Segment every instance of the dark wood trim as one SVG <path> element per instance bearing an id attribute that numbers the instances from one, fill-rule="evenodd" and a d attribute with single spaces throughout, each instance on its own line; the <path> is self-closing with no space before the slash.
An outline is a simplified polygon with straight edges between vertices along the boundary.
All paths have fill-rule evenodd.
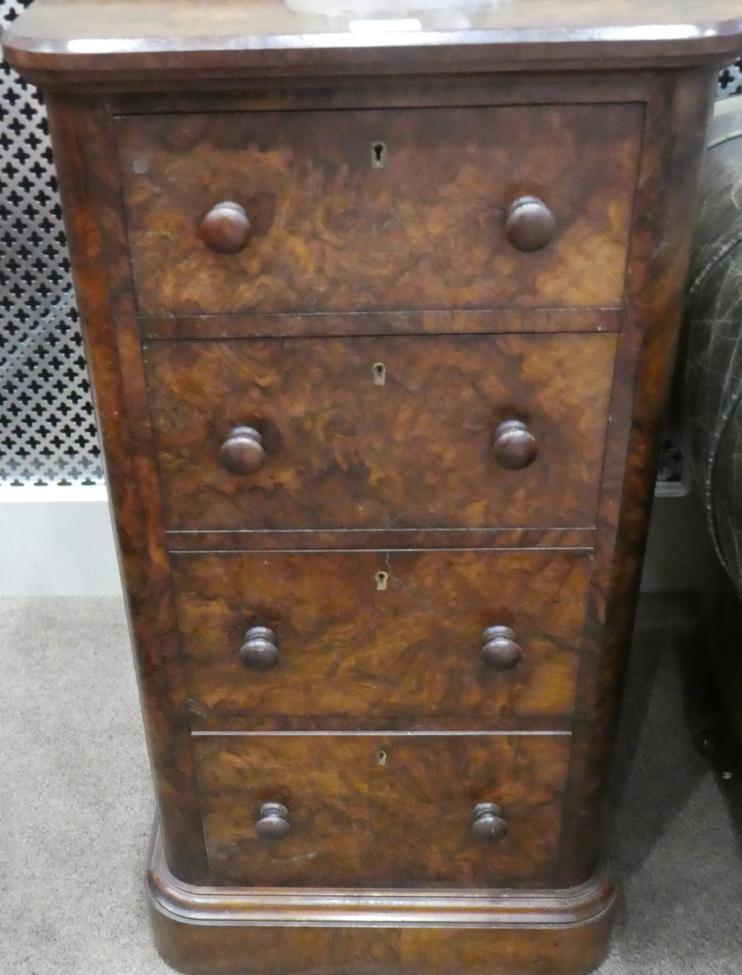
<path id="1" fill-rule="evenodd" d="M 561 716 L 525 715 L 514 718 L 508 717 L 498 718 L 496 731 L 473 726 L 468 730 L 460 719 L 444 719 L 436 718 L 428 723 L 424 729 L 409 730 L 409 721 L 405 721 L 403 728 L 385 722 L 383 727 L 367 730 L 349 731 L 342 721 L 324 718 L 320 727 L 307 726 L 306 722 L 302 722 L 300 728 L 275 730 L 271 729 L 246 731 L 242 728 L 232 726 L 233 722 L 228 719 L 221 720 L 213 729 L 203 728 L 191 731 L 192 738 L 215 737 L 221 738 L 238 737 L 325 736 L 340 735 L 344 737 L 386 735 L 390 736 L 399 735 L 406 737 L 411 735 L 453 737 L 458 736 L 487 735 L 493 737 L 509 735 L 533 735 L 537 734 L 570 735 L 573 722 L 571 717 Z"/>
<path id="2" fill-rule="evenodd" d="M 191 317 L 140 317 L 143 339 L 150 340 L 291 337 L 357 337 L 402 334 L 503 334 L 516 332 L 549 333 L 614 332 L 621 328 L 621 310 L 608 308 L 570 308 L 521 309 L 504 308 L 458 311 L 349 312 L 340 314 L 210 315 Z"/>
<path id="3" fill-rule="evenodd" d="M 167 531 L 167 543 L 171 552 L 231 552 L 256 550 L 291 551 L 377 549 L 491 549 L 566 549 L 588 551 L 592 548 L 595 532 L 591 527 L 579 528 L 533 528 L 477 530 L 441 529 L 417 530 L 346 530 L 326 531 L 304 530 L 264 531 Z"/>
<path id="4" fill-rule="evenodd" d="M 553 67 L 537 76 L 502 75 L 491 71 L 449 75 L 443 80 L 414 76 L 385 78 L 375 74 L 364 77 L 291 77 L 259 79 L 220 90 L 170 90 L 149 93 L 113 92 L 108 97 L 114 115 L 130 115 L 293 110 L 297 111 L 466 106 L 628 103 L 644 100 L 652 72 L 639 70 L 618 75 L 598 71 L 576 74 Z"/>

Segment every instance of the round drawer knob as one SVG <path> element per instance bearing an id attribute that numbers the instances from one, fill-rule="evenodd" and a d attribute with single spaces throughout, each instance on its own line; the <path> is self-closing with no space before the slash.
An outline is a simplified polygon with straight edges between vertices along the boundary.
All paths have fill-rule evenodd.
<path id="1" fill-rule="evenodd" d="M 523 422 L 516 420 L 509 420 L 500 424 L 495 432 L 494 447 L 494 454 L 499 466 L 509 470 L 518 470 L 525 469 L 533 463 L 538 455 L 538 441 Z"/>
<path id="2" fill-rule="evenodd" d="M 505 224 L 505 234 L 508 241 L 514 248 L 522 252 L 533 252 L 542 249 L 554 239 L 557 229 L 556 220 L 552 211 L 542 200 L 534 196 L 523 196 L 513 202 L 509 208 Z"/>
<path id="3" fill-rule="evenodd" d="M 247 475 L 255 473 L 262 465 L 265 459 L 265 452 L 262 442 L 262 438 L 258 431 L 251 427 L 238 427 L 230 433 L 220 450 L 220 463 L 230 472 L 237 475 Z"/>
<path id="4" fill-rule="evenodd" d="M 291 829 L 289 809 L 282 804 L 275 802 L 268 802 L 261 806 L 259 817 L 255 825 L 256 831 L 261 838 L 272 840 L 280 839 L 288 834 Z"/>
<path id="5" fill-rule="evenodd" d="M 497 804 L 484 802 L 477 805 L 473 812 L 472 832 L 478 840 L 499 841 L 508 833 L 508 822 L 503 818 L 501 808 Z"/>
<path id="6" fill-rule="evenodd" d="M 254 627 L 245 632 L 245 642 L 238 653 L 242 663 L 254 670 L 269 670 L 277 665 L 279 658 L 276 633 L 272 630 L 265 627 Z"/>
<path id="7" fill-rule="evenodd" d="M 233 201 L 225 201 L 217 204 L 203 217 L 200 226 L 201 237 L 204 242 L 211 250 L 224 254 L 233 254 L 243 249 L 250 237 L 250 221 L 243 207 Z"/>
<path id="8" fill-rule="evenodd" d="M 516 636 L 513 630 L 505 626 L 494 626 L 486 629 L 483 634 L 482 657 L 486 664 L 496 671 L 505 671 L 515 668 L 520 662 L 522 658 L 522 651 L 516 640 Z"/>

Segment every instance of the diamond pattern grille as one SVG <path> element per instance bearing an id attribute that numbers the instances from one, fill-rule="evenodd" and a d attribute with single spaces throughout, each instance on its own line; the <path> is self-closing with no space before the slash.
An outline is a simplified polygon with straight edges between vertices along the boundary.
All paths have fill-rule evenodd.
<path id="1" fill-rule="evenodd" d="M 4 62 L 0 67 L 0 486 L 32 484 L 91 485 L 102 482 L 100 455 L 72 285 L 43 102 L 39 92 L 16 75 Z M 742 93 L 742 59 L 722 72 L 719 83 L 720 98 Z M 0 26 L 8 26 L 32 0 L 0 0 Z"/>

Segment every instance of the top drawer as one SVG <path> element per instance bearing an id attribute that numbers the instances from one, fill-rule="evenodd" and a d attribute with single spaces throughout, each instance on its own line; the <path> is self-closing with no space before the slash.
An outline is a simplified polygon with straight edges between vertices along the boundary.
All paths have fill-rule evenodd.
<path id="1" fill-rule="evenodd" d="M 621 300 L 643 113 L 639 104 L 616 104 L 197 114 L 119 117 L 117 133 L 133 269 L 140 312 L 146 316 L 219 314 L 377 311 L 617 305 Z M 525 196 L 537 196 L 554 216 L 541 209 L 532 228 L 522 208 L 505 231 L 511 204 Z M 208 233 L 202 226 L 205 215 L 225 200 L 244 208 L 250 230 L 236 209 L 218 210 Z M 517 249 L 542 243 L 551 235 L 552 241 L 534 252 Z M 234 253 L 222 253 L 212 248 L 231 243 Z"/>

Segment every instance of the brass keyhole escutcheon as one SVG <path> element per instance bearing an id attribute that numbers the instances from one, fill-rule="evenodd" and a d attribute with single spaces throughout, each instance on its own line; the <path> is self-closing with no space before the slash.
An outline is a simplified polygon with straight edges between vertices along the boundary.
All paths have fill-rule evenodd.
<path id="1" fill-rule="evenodd" d="M 386 591 L 388 586 L 389 577 L 387 572 L 383 571 L 378 571 L 375 576 L 376 587 L 378 591 Z"/>
<path id="2" fill-rule="evenodd" d="M 374 384 L 378 386 L 385 386 L 387 375 L 387 370 L 385 364 L 381 362 L 378 362 L 373 365 L 372 370 Z"/>

